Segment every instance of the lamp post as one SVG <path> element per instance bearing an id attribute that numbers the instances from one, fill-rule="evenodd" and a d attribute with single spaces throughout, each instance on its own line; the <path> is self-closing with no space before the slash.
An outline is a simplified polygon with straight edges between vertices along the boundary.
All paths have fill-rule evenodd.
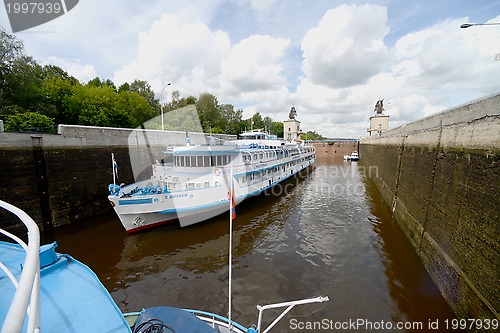
<path id="1" fill-rule="evenodd" d="M 164 114 L 163 109 L 162 96 L 163 91 L 169 86 L 172 84 L 170 83 L 169 83 L 161 90 L 160 94 L 160 98 L 161 114 L 161 130 L 164 131 Z"/>
<path id="2" fill-rule="evenodd" d="M 472 26 L 476 26 L 493 25 L 500 25 L 500 22 L 493 22 L 489 23 L 465 23 L 460 25 L 460 28 L 468 28 Z"/>

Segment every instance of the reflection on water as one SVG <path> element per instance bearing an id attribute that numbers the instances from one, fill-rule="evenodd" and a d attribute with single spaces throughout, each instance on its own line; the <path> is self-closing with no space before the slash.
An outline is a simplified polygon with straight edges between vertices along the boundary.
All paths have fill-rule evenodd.
<path id="1" fill-rule="evenodd" d="M 292 318 L 299 322 L 326 320 L 336 322 L 363 319 L 373 322 L 422 322 L 425 330 L 430 320 L 453 318 L 453 314 L 407 242 L 373 184 L 366 176 L 363 168 L 356 163 L 330 159 L 326 161 L 318 161 L 316 170 L 303 180 L 294 180 L 268 194 L 247 201 L 237 207 L 233 238 L 233 318 L 245 326 L 257 322 L 257 305 L 322 295 L 330 296 L 330 303 L 308 305 L 294 309 L 274 331 L 281 332 L 291 331 L 290 322 Z M 163 227 L 135 235 L 127 235 L 114 215 L 88 221 L 85 225 L 63 227 L 46 236 L 47 241 L 54 239 L 59 243 L 59 250 L 83 261 L 95 271 L 123 311 L 135 311 L 145 307 L 167 305 L 212 311 L 223 315 L 227 314 L 228 217 L 224 216 L 187 228 Z"/>

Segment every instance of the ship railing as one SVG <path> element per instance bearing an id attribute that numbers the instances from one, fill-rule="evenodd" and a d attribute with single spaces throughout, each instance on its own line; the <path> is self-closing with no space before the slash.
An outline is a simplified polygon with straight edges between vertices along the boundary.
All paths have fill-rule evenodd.
<path id="1" fill-rule="evenodd" d="M 294 307 L 297 305 L 302 305 L 304 304 L 326 302 L 330 299 L 326 296 L 319 296 L 312 298 L 285 302 L 266 305 L 262 306 L 258 304 L 257 308 L 259 311 L 258 321 L 257 328 L 257 332 L 267 333 Z M 283 308 L 286 307 L 286 308 L 266 329 L 261 331 L 263 312 L 266 310 L 279 308 Z"/>
<path id="2" fill-rule="evenodd" d="M 12 205 L 0 200 L 0 207 L 3 208 L 17 216 L 24 224 L 28 231 L 28 244 L 16 236 L 5 230 L 0 227 L 0 232 L 22 246 L 26 253 L 25 261 L 22 267 L 22 271 L 19 282 L 9 269 L 0 261 L 0 267 L 4 271 L 16 288 L 14 296 L 1 329 L 1 333 L 18 333 L 22 330 L 27 314 L 29 319 L 26 333 L 40 332 L 40 258 L 39 254 L 40 242 L 40 236 L 37 224 L 22 210 Z"/>

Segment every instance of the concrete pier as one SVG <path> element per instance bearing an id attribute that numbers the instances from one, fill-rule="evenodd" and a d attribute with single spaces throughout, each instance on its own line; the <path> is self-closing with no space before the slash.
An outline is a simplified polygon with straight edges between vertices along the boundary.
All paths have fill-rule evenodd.
<path id="1" fill-rule="evenodd" d="M 370 173 L 385 201 L 392 208 L 395 218 L 444 296 L 460 318 L 500 318 L 500 291 L 499 287 L 500 267 L 500 100 L 500 93 L 382 133 L 381 137 L 370 137 L 360 143 L 361 163 L 375 171 Z"/>

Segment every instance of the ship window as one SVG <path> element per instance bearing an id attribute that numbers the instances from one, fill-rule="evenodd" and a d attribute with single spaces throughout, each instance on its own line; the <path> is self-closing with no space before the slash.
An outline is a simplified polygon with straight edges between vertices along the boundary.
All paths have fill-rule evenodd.
<path id="1" fill-rule="evenodd" d="M 185 157 L 183 156 L 179 156 L 181 164 L 180 162 L 180 166 L 183 167 L 185 166 Z"/>
<path id="2" fill-rule="evenodd" d="M 203 165 L 203 156 L 197 156 L 197 165 L 198 167 L 202 167 Z"/>
<path id="3" fill-rule="evenodd" d="M 185 159 L 186 167 L 190 167 L 191 165 L 191 161 L 189 156 L 186 156 Z"/>
<path id="4" fill-rule="evenodd" d="M 257 154 L 254 154 L 253 157 L 254 160 L 257 160 L 258 156 Z"/>
<path id="5" fill-rule="evenodd" d="M 194 189 L 195 187 L 194 183 L 187 183 L 186 185 L 186 189 Z"/>
<path id="6" fill-rule="evenodd" d="M 208 188 L 210 185 L 210 183 L 208 182 L 203 183 L 205 184 L 205 188 Z"/>
<path id="7" fill-rule="evenodd" d="M 192 167 L 195 167 L 196 165 L 196 156 L 190 156 L 191 164 Z"/>
<path id="8" fill-rule="evenodd" d="M 210 160 L 209 156 L 203 156 L 203 165 L 207 167 L 210 166 Z"/>
<path id="9" fill-rule="evenodd" d="M 216 156 L 210 156 L 211 162 L 211 166 L 216 166 Z"/>
<path id="10" fill-rule="evenodd" d="M 222 162 L 222 157 L 221 155 L 217 155 L 216 158 L 216 165 L 219 166 L 223 165 Z"/>

